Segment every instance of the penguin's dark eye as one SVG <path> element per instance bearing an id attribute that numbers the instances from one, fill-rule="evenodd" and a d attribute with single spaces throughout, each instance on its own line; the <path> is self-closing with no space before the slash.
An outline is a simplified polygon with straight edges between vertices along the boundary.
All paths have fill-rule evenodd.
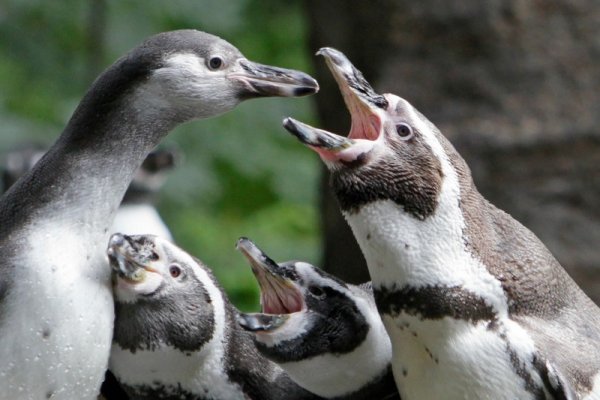
<path id="1" fill-rule="evenodd" d="M 413 130 L 411 126 L 407 124 L 403 123 L 401 123 L 396 125 L 396 131 L 399 137 L 404 140 L 407 140 L 413 137 Z"/>
<path id="2" fill-rule="evenodd" d="M 221 57 L 217 56 L 214 56 L 210 58 L 208 62 L 208 65 L 210 69 L 215 70 L 219 69 L 223 64 L 223 60 Z"/>
<path id="3" fill-rule="evenodd" d="M 169 268 L 169 272 L 172 277 L 174 278 L 178 278 L 181 274 L 182 272 L 181 267 L 175 264 L 172 264 Z"/>
<path id="4" fill-rule="evenodd" d="M 314 286 L 310 286 L 308 289 L 309 293 L 315 297 L 319 298 L 323 298 L 325 296 L 325 292 L 320 287 Z"/>

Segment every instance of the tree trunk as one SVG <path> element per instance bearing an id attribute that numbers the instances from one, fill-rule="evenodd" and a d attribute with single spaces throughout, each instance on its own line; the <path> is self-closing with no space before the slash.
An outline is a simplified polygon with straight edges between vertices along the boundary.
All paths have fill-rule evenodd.
<path id="1" fill-rule="evenodd" d="M 600 301 L 600 188 L 600 30 L 600 3 L 595 0 L 513 1 L 482 2 L 475 0 L 457 2 L 423 1 L 382 1 L 332 0 L 325 2 L 306 0 L 312 49 L 324 46 L 336 47 L 347 55 L 379 92 L 391 92 L 406 98 L 438 126 L 470 164 L 477 187 L 488 200 L 511 214 L 539 236 L 569 272 L 596 302 Z M 352 282 L 368 279 L 363 258 L 329 190 L 323 189 L 322 212 L 325 236 L 324 266 L 328 270 Z M 317 102 L 321 126 L 338 133 L 349 131 L 349 117 L 336 86 L 321 60 L 315 59 L 317 76 L 322 86 Z"/>

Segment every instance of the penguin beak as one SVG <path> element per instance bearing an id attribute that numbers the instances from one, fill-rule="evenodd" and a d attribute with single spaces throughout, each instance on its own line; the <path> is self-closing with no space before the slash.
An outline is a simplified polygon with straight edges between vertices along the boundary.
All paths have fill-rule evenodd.
<path id="1" fill-rule="evenodd" d="M 352 123 L 351 129 L 348 138 L 360 139 L 376 140 L 379 136 L 382 130 L 382 118 L 381 113 L 387 109 L 389 105 L 387 99 L 383 95 L 377 94 L 358 69 L 357 70 L 344 54 L 336 49 L 326 47 L 320 49 L 316 54 L 324 57 L 327 65 L 338 85 L 347 107 L 351 115 Z"/>
<path id="2" fill-rule="evenodd" d="M 238 317 L 238 324 L 244 329 L 251 332 L 270 332 L 284 325 L 289 318 L 288 314 L 277 315 L 257 313 L 241 313 Z"/>
<path id="3" fill-rule="evenodd" d="M 348 138 L 306 125 L 291 118 L 284 119 L 284 127 L 302 142 L 317 152 L 330 168 L 338 162 L 351 164 L 365 159 L 365 155 L 371 151 L 378 140 L 382 137 L 385 112 L 389 105 L 388 101 L 383 95 L 377 94 L 371 86 L 343 53 L 333 48 L 322 48 L 317 53 L 325 58 L 326 63 L 338 85 L 351 116 L 352 124 Z"/>
<path id="4" fill-rule="evenodd" d="M 284 317 L 279 314 L 289 314 L 302 311 L 306 308 L 302 293 L 293 281 L 293 280 L 283 275 L 287 271 L 276 263 L 263 252 L 250 240 L 246 238 L 240 238 L 237 243 L 236 247 L 248 260 L 261 289 L 261 304 L 263 313 L 279 315 L 280 319 Z M 280 322 L 276 327 L 280 326 L 284 322 Z"/>
<path id="5" fill-rule="evenodd" d="M 295 136 L 304 144 L 316 151 L 329 166 L 336 162 L 349 163 L 353 163 L 362 159 L 365 155 L 371 151 L 374 146 L 375 142 L 370 140 L 360 139 L 352 139 L 345 137 L 307 125 L 291 118 L 286 118 L 283 122 L 283 127 Z"/>
<path id="6" fill-rule="evenodd" d="M 149 258 L 141 252 L 139 243 L 133 241 L 131 237 L 118 233 L 111 235 L 108 246 L 107 253 L 110 265 L 113 270 L 119 277 L 132 283 L 138 283 L 144 280 L 146 272 L 158 272 L 149 266 Z"/>
<path id="7" fill-rule="evenodd" d="M 238 60 L 239 65 L 241 69 L 228 75 L 229 79 L 243 82 L 247 91 L 244 96 L 251 97 L 267 97 L 271 96 L 290 97 L 304 96 L 316 93 L 320 89 L 317 81 L 307 74 L 299 71 L 260 64 L 242 58 Z"/>

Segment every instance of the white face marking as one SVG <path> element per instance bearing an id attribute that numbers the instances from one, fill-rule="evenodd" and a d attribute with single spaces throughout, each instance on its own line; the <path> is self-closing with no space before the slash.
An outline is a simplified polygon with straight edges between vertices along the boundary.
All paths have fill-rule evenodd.
<path id="1" fill-rule="evenodd" d="M 283 326 L 267 333 L 260 332 L 256 332 L 256 340 L 269 347 L 272 347 L 282 342 L 294 339 L 306 333 L 310 328 L 313 322 L 310 315 L 305 311 L 301 311 L 290 314 L 287 320 Z"/>
<path id="2" fill-rule="evenodd" d="M 143 280 L 139 282 L 130 282 L 121 278 L 122 277 L 117 278 L 114 288 L 115 296 L 120 302 L 127 303 L 134 303 L 139 299 L 137 297 L 151 294 L 158 290 L 164 278 L 158 273 L 146 271 L 142 271 L 143 275 Z"/>
<path id="3" fill-rule="evenodd" d="M 186 115 L 196 118 L 204 118 L 219 115 L 232 109 L 242 100 L 237 97 L 235 85 L 228 78 L 229 68 L 214 70 L 208 68 L 204 59 L 195 54 L 189 53 L 176 53 L 166 59 L 163 67 L 154 71 L 148 81 L 140 89 L 135 101 L 138 106 L 134 107 L 138 110 L 150 113 L 167 108 L 174 108 Z"/>
<path id="4" fill-rule="evenodd" d="M 125 204 L 120 206 L 110 229 L 110 233 L 121 233 L 129 235 L 150 234 L 162 237 L 172 241 L 172 236 L 169 230 L 162 220 L 154 207 L 147 204 Z"/>
<path id="5" fill-rule="evenodd" d="M 112 332 L 113 310 L 112 291 L 110 287 L 110 271 L 104 255 L 104 244 L 108 238 L 103 235 L 89 235 L 88 231 L 102 232 L 102 228 L 89 230 L 84 226 L 57 219 L 47 220 L 39 219 L 29 229 L 22 244 L 24 250 L 11 262 L 17 266 L 14 270 L 12 296 L 8 296 L 3 303 L 3 320 L 7 322 L 2 332 L 2 345 L 0 349 L 0 383 L 3 398 L 17 399 L 24 398 L 39 399 L 53 393 L 55 397 L 69 398 L 75 392 L 80 399 L 95 399 L 102 381 L 107 364 Z"/>
<path id="6" fill-rule="evenodd" d="M 161 270 L 168 268 L 169 263 L 165 262 L 167 255 L 163 249 L 168 249 L 171 259 L 180 263 L 194 266 L 193 271 L 196 277 L 203 284 L 211 299 L 214 312 L 214 330 L 212 339 L 204 345 L 200 351 L 187 353 L 166 345 L 160 347 L 155 351 L 137 351 L 133 353 L 122 349 L 116 344 L 112 346 L 110 362 L 111 369 L 120 380 L 130 385 L 143 384 L 152 386 L 155 382 L 176 386 L 180 385 L 183 389 L 195 393 L 206 393 L 217 398 L 243 398 L 242 392 L 238 386 L 227 381 L 225 372 L 223 368 L 226 338 L 226 315 L 225 304 L 222 293 L 204 269 L 197 265 L 196 261 L 187 253 L 163 238 L 157 237 L 153 239 L 160 259 L 151 266 Z"/>

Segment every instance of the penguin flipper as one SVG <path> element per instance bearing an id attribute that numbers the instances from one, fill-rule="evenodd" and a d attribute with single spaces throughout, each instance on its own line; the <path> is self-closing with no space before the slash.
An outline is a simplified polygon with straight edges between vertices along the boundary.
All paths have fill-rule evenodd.
<path id="1" fill-rule="evenodd" d="M 558 366 L 554 364 L 544 357 L 539 354 L 538 353 L 534 359 L 534 364 L 538 371 L 544 383 L 545 387 L 552 396 L 554 400 L 578 400 L 580 398 L 575 389 L 562 372 Z"/>

